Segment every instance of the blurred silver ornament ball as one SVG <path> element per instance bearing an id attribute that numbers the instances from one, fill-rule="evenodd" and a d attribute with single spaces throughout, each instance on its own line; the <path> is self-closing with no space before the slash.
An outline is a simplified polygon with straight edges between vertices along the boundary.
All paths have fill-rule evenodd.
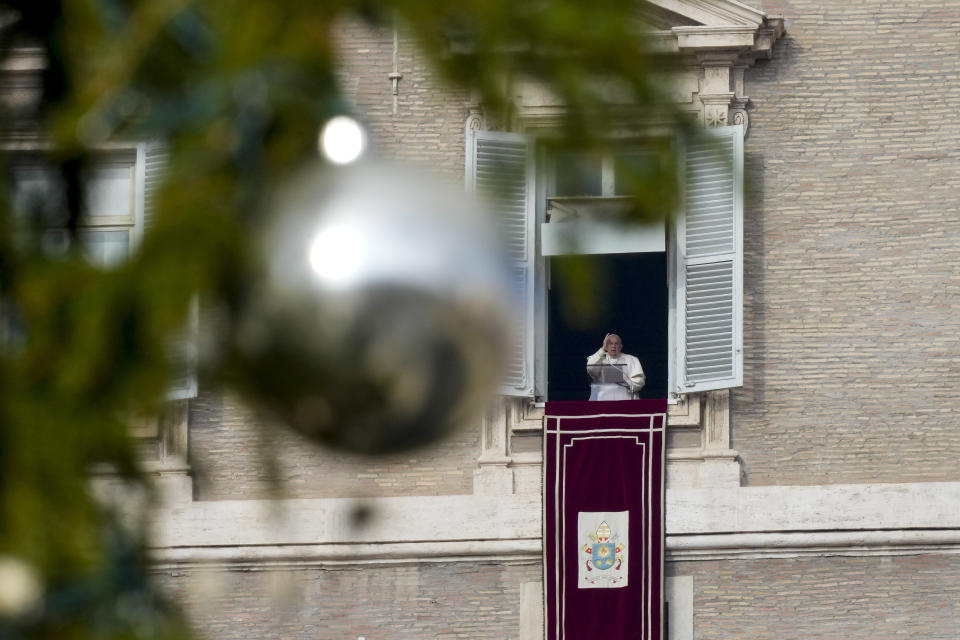
<path id="1" fill-rule="evenodd" d="M 318 164 L 293 183 L 278 200 L 261 246 L 264 270 L 236 329 L 236 349 L 248 392 L 295 429 L 327 445 L 367 453 L 395 451 L 433 441 L 477 413 L 497 389 L 512 342 L 510 276 L 492 217 L 467 199 L 462 189 L 412 168 L 384 162 L 364 161 L 337 168 Z"/>

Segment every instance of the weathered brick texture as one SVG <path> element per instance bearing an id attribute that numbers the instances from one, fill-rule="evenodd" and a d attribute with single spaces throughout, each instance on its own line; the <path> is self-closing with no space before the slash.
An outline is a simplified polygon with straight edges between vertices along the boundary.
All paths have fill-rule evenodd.
<path id="1" fill-rule="evenodd" d="M 393 69 L 393 34 L 391 29 L 371 29 L 357 23 L 344 23 L 338 37 L 344 70 L 343 85 L 347 97 L 353 101 L 359 113 L 370 129 L 376 152 L 388 158 L 413 162 L 445 176 L 458 184 L 462 184 L 465 164 L 465 124 L 468 111 L 468 97 L 465 91 L 451 89 L 439 80 L 431 70 L 428 61 L 413 48 L 409 40 L 401 38 L 398 49 L 398 69 L 403 76 L 398 85 L 397 113 L 393 114 L 392 83 L 388 76 Z"/>
<path id="2" fill-rule="evenodd" d="M 672 563 L 668 567 L 669 575 L 692 575 L 694 580 L 694 639 L 699 640 L 832 640 L 957 639 L 960 628 L 960 557 L 952 554 L 881 557 L 826 557 Z"/>
<path id="3" fill-rule="evenodd" d="M 388 76 L 393 68 L 393 38 L 392 29 L 371 29 L 354 22 L 344 22 L 336 34 L 343 56 L 342 86 L 370 130 L 374 153 L 404 162 L 416 163 L 461 185 L 463 181 L 467 103 L 466 93 L 444 87 L 430 71 L 426 60 L 413 49 L 409 41 L 401 40 L 398 50 L 398 67 L 403 75 L 399 85 L 397 114 L 393 114 L 392 84 Z M 471 494 L 473 471 L 479 450 L 479 424 L 470 426 L 438 445 L 412 454 L 379 459 L 364 458 L 325 451 L 292 434 L 280 430 L 275 441 L 279 465 L 275 473 L 289 497 L 321 497 Z M 199 499 L 257 499 L 271 494 L 270 471 L 257 450 L 261 443 L 256 417 L 231 399 L 205 395 L 191 405 L 191 451 L 196 471 L 196 491 Z"/>
<path id="4" fill-rule="evenodd" d="M 960 480 L 960 421 L 960 216 L 957 209 L 960 170 L 960 2 L 826 2 L 779 0 L 752 3 L 787 17 L 788 33 L 777 43 L 772 61 L 759 63 L 747 72 L 747 91 L 754 103 L 746 149 L 748 176 L 745 233 L 744 386 L 732 395 L 732 444 L 742 455 L 746 484 L 800 484 Z"/>
<path id="5" fill-rule="evenodd" d="M 517 637 L 520 620 L 520 584 L 541 580 L 541 564 L 503 565 L 468 562 L 351 568 L 248 571 L 175 570 L 158 573 L 157 580 L 185 608 L 197 630 L 210 640 L 269 638 L 325 640 L 353 639 L 362 634 L 372 639 L 504 639 Z M 854 640 L 898 640 L 902 638 L 955 640 L 960 626 L 960 555 L 913 555 L 909 556 L 820 557 L 667 563 L 667 575 L 694 576 L 694 639 L 699 640 Z"/>
<path id="6" fill-rule="evenodd" d="M 190 445 L 196 497 L 200 500 L 257 499 L 270 497 L 278 489 L 287 497 L 310 498 L 439 495 L 468 494 L 472 492 L 473 472 L 480 449 L 479 424 L 466 426 L 435 445 L 407 454 L 371 458 L 346 454 L 323 448 L 284 428 L 273 428 L 268 431 L 275 437 L 271 446 L 265 448 L 259 418 L 230 395 L 202 394 L 191 406 Z M 272 473 L 264 457 L 272 449 L 277 465 Z"/>
<path id="7" fill-rule="evenodd" d="M 156 578 L 186 610 L 197 630 L 210 640 L 250 640 L 268 638 L 291 640 L 352 640 L 364 634 L 371 640 L 423 640 L 427 639 L 504 640 L 517 637 L 519 628 L 520 584 L 540 580 L 540 564 L 506 566 L 480 563 L 426 564 L 415 565 L 329 569 L 212 572 L 205 570 L 188 570 L 162 573 Z"/>

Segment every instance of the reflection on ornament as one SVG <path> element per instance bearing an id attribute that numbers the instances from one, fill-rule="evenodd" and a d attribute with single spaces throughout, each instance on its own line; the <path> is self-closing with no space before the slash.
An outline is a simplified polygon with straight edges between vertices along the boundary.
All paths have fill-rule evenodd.
<path id="1" fill-rule="evenodd" d="M 338 116 L 329 120 L 324 126 L 320 135 L 320 151 L 331 162 L 342 165 L 354 162 L 362 155 L 366 145 L 366 136 L 363 128 L 355 119 L 345 116 Z"/>
<path id="2" fill-rule="evenodd" d="M 391 451 L 429 442 L 475 415 L 499 384 L 511 338 L 510 275 L 489 214 L 477 209 L 461 190 L 408 167 L 368 162 L 337 169 L 314 167 L 279 198 L 271 226 L 262 238 L 263 274 L 234 333 L 232 372 L 235 382 L 270 411 L 296 429 L 328 445 L 364 452 Z"/>
<path id="3" fill-rule="evenodd" d="M 332 284 L 346 283 L 355 275 L 364 258 L 364 240 L 354 228 L 348 225 L 340 225 L 321 229 L 310 243 L 308 259 L 318 279 Z"/>

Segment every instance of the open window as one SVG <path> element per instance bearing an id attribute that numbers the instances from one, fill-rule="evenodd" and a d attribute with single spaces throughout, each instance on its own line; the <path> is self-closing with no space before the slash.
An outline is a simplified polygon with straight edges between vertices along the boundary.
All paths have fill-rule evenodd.
<path id="1" fill-rule="evenodd" d="M 653 140 L 623 140 L 607 153 L 543 152 L 538 181 L 545 185 L 540 236 L 540 251 L 546 276 L 542 294 L 547 321 L 539 325 L 545 358 L 545 396 L 551 400 L 584 400 L 591 396 L 591 387 L 600 372 L 595 366 L 590 377 L 585 364 L 588 355 L 596 353 L 607 333 L 616 333 L 623 341 L 623 352 L 638 358 L 646 378 L 643 387 L 628 397 L 659 398 L 667 397 L 668 375 L 668 313 L 665 226 L 662 219 L 643 223 L 629 219 L 632 202 L 628 170 L 648 175 L 662 172 L 644 165 L 661 165 L 666 162 Z"/>
<path id="2" fill-rule="evenodd" d="M 742 385 L 742 175 L 743 132 L 740 126 L 709 129 L 683 149 L 681 167 L 683 203 L 669 230 L 661 223 L 626 225 L 613 222 L 630 203 L 617 171 L 625 162 L 655 162 L 640 145 L 607 155 L 573 154 L 536 154 L 532 140 L 521 134 L 470 130 L 467 143 L 467 186 L 492 201 L 501 221 L 513 265 L 518 306 L 518 340 L 505 393 L 544 399 L 585 399 L 587 384 L 584 368 L 585 357 L 596 350 L 606 331 L 620 332 L 626 351 L 640 358 L 648 379 L 641 397 L 660 397 Z M 598 313 L 569 313 L 571 295 L 554 275 L 574 261 L 584 266 L 609 304 Z"/>

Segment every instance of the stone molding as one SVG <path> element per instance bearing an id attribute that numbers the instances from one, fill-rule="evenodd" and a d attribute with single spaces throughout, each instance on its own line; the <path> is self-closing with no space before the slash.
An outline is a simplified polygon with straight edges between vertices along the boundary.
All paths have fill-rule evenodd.
<path id="1" fill-rule="evenodd" d="M 699 489 L 668 491 L 667 533 L 677 535 L 784 532 L 889 530 L 916 529 L 960 529 L 960 482 L 954 483 L 925 483 L 742 487 L 734 489 Z"/>
<path id="2" fill-rule="evenodd" d="M 539 539 L 464 541 L 441 541 L 371 544 L 362 543 L 297 545 L 239 545 L 223 547 L 208 546 L 159 548 L 152 551 L 152 568 L 156 570 L 193 567 L 228 567 L 232 569 L 285 569 L 298 570 L 308 567 L 344 567 L 457 562 L 496 562 L 500 564 L 528 564 L 538 561 L 542 554 L 542 546 Z"/>
<path id="3" fill-rule="evenodd" d="M 668 405 L 668 426 L 673 426 L 677 427 L 688 426 L 699 427 L 702 423 L 701 394 L 697 393 L 691 393 L 678 396 L 675 404 Z"/>
<path id="4" fill-rule="evenodd" d="M 473 494 L 478 495 L 509 495 L 514 493 L 514 474 L 510 465 L 512 461 L 510 448 L 512 403 L 510 398 L 497 398 L 481 415 L 481 449 L 474 475 Z"/>
<path id="5" fill-rule="evenodd" d="M 654 53 L 677 54 L 690 60 L 686 73 L 700 82 L 692 97 L 701 124 L 708 127 L 742 124 L 746 132 L 749 126 L 748 107 L 751 101 L 744 91 L 744 71 L 758 60 L 771 58 L 775 42 L 785 33 L 783 18 L 768 16 L 760 11 L 731 0 L 646 0 L 651 4 L 700 24 L 679 26 L 649 32 L 649 45 Z M 521 130 L 549 129 L 558 126 L 564 113 L 564 106 L 544 88 L 533 83 L 520 81 L 515 88 L 518 116 L 517 128 Z M 651 126 L 655 114 L 632 114 L 628 104 L 614 92 L 608 92 L 611 104 L 623 106 L 621 126 L 629 126 L 632 121 L 639 126 Z M 686 79 L 678 77 L 672 80 L 685 87 Z M 687 104 L 689 99 L 684 97 L 679 103 Z"/>
<path id="6" fill-rule="evenodd" d="M 762 11 L 733 0 L 645 0 L 650 4 L 670 12 L 682 15 L 704 25 L 748 25 L 757 26 L 764 21 L 765 15 Z"/>
<path id="7" fill-rule="evenodd" d="M 687 394 L 668 407 L 668 428 L 699 433 L 700 447 L 667 448 L 667 486 L 674 489 L 740 486 L 741 469 L 738 452 L 730 448 L 729 392 L 724 390 Z M 491 404 L 480 419 L 481 447 L 474 473 L 474 495 L 511 495 L 538 486 L 542 461 L 541 452 L 512 452 L 511 437 L 537 435 L 542 432 L 543 407 L 534 405 L 526 398 L 503 397 Z"/>
<path id="8" fill-rule="evenodd" d="M 806 556 L 883 556 L 929 554 L 960 554 L 960 528 L 949 529 L 840 531 L 836 532 L 788 532 L 671 536 L 667 536 L 667 561 L 681 561 L 775 558 L 788 558 Z"/>
<path id="9" fill-rule="evenodd" d="M 158 415 L 132 420 L 130 435 L 134 444 L 138 449 L 143 471 L 149 476 L 158 500 L 166 504 L 189 504 L 193 499 L 191 468 L 188 455 L 189 433 L 189 399 L 166 401 Z M 91 470 L 95 490 L 101 498 L 124 510 L 125 496 L 129 487 L 125 479 L 116 473 L 116 469 L 108 465 L 96 465 Z M 120 496 L 119 500 L 110 496 Z"/>
<path id="10" fill-rule="evenodd" d="M 682 26 L 674 27 L 670 30 L 676 38 L 678 51 L 691 53 L 703 51 L 726 50 L 730 49 L 735 50 L 751 51 L 756 43 L 758 27 L 753 26 L 725 25 L 723 26 Z"/>
<path id="11" fill-rule="evenodd" d="M 171 502 L 188 502 L 192 500 L 193 494 L 191 471 L 188 457 L 189 435 L 189 399 L 168 401 L 164 406 L 160 415 L 142 423 L 133 435 L 138 444 L 150 451 L 150 454 L 142 459 L 144 469 L 151 477 L 161 500 Z"/>
<path id="12" fill-rule="evenodd" d="M 426 541 L 407 543 L 367 544 L 262 545 L 160 547 L 151 549 L 151 568 L 156 571 L 192 568 L 231 570 L 301 570 L 308 567 L 340 568 L 431 563 L 492 562 L 511 565 L 536 563 L 542 559 L 542 545 L 540 539 L 505 541 Z M 666 561 L 673 562 L 745 559 L 848 556 L 853 557 L 960 553 L 960 528 L 887 531 L 762 533 L 691 536 L 666 535 Z"/>
<path id="13" fill-rule="evenodd" d="M 485 116 L 482 108 L 476 103 L 471 103 L 468 110 L 468 114 L 464 124 L 465 135 L 468 136 L 471 131 L 478 130 L 484 130 L 488 128 Z"/>
<path id="14" fill-rule="evenodd" d="M 669 430 L 695 430 L 700 432 L 700 447 L 668 447 L 667 452 L 666 480 L 668 489 L 685 489 L 715 487 L 740 487 L 741 468 L 738 452 L 730 448 L 730 424 L 729 389 L 680 396 L 677 403 L 669 407 L 667 424 Z"/>
<path id="15" fill-rule="evenodd" d="M 169 505 L 153 515 L 153 556 L 157 567 L 199 565 L 218 567 L 331 565 L 344 566 L 378 563 L 479 561 L 533 562 L 541 559 L 541 496 L 455 496 L 387 498 L 364 501 L 341 499 L 313 500 L 196 502 L 185 505 Z M 892 555 L 960 552 L 960 482 L 896 484 L 750 487 L 667 491 L 667 559 L 671 561 L 743 558 L 848 555 Z M 353 518 L 359 505 L 372 514 L 361 527 Z"/>

